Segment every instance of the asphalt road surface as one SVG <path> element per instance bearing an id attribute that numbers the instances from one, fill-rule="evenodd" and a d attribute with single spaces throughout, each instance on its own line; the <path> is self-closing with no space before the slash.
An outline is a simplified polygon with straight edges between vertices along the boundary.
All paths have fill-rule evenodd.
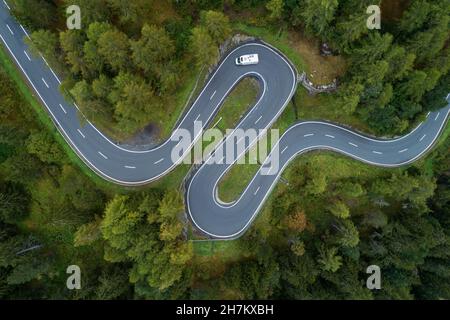
<path id="1" fill-rule="evenodd" d="M 221 178 L 231 167 L 233 162 L 227 158 L 226 163 L 215 163 L 212 158 L 205 161 L 196 171 L 189 181 L 185 197 L 189 216 L 196 227 L 212 238 L 231 239 L 238 237 L 247 229 L 263 205 L 287 164 L 299 154 L 316 149 L 332 150 L 373 165 L 389 167 L 401 166 L 415 161 L 430 149 L 445 126 L 450 110 L 450 104 L 441 110 L 428 114 L 427 119 L 408 135 L 394 140 L 376 140 L 330 123 L 314 121 L 302 122 L 293 125 L 283 135 L 272 152 L 279 154 L 279 169 L 264 175 L 263 170 L 270 170 L 270 154 L 240 197 L 234 203 L 224 203 L 217 197 L 217 185 Z M 110 140 L 88 121 L 80 121 L 78 106 L 66 101 L 59 91 L 60 80 L 42 57 L 33 57 L 23 40 L 28 33 L 10 14 L 7 2 L 0 3 L 0 39 L 5 48 L 48 111 L 59 131 L 84 162 L 101 177 L 117 184 L 132 186 L 146 184 L 162 177 L 178 165 L 190 151 L 186 150 L 176 159 L 172 159 L 172 151 L 180 142 L 170 138 L 157 147 L 144 151 L 129 150 Z M 180 120 L 171 137 L 172 138 L 182 129 L 187 130 L 196 140 L 202 137 L 194 128 L 194 122 L 201 121 L 205 128 L 209 125 L 227 96 L 240 80 L 250 76 L 257 79 L 261 88 L 258 100 L 241 120 L 235 129 L 267 129 L 276 121 L 294 94 L 297 84 L 297 73 L 287 59 L 276 50 L 263 43 L 255 42 L 242 45 L 232 51 L 224 58 L 191 107 Z M 235 66 L 235 60 L 239 55 L 258 52 L 260 63 L 252 66 Z M 244 150 L 248 150 L 261 136 L 242 140 Z M 226 140 L 216 146 L 214 156 L 225 148 Z M 236 153 L 232 160 L 237 160 L 243 153 Z"/>

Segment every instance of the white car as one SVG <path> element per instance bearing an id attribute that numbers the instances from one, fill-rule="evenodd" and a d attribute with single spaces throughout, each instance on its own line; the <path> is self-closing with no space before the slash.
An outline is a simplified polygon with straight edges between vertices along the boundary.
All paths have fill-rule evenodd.
<path id="1" fill-rule="evenodd" d="M 237 58 L 236 59 L 236 65 L 247 65 L 258 64 L 259 60 L 259 58 L 258 54 L 250 54 L 246 55 L 243 55 Z"/>

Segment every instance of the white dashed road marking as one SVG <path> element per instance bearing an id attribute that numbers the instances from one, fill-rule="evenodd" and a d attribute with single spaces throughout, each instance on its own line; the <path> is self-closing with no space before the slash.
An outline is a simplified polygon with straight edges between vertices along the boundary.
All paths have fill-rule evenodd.
<path id="1" fill-rule="evenodd" d="M 43 77 L 42 80 L 43 82 L 47 88 L 50 88 L 48 84 L 47 83 Z"/>
<path id="2" fill-rule="evenodd" d="M 327 134 L 324 136 L 334 139 L 335 137 L 335 136 Z"/>
<path id="3" fill-rule="evenodd" d="M 163 160 L 164 162 L 164 158 L 163 158 L 155 162 L 154 163 L 154 164 L 158 164 L 162 162 Z"/>
<path id="4" fill-rule="evenodd" d="M 354 143 L 350 142 L 349 143 L 349 144 L 355 147 L 357 147 L 359 146 Z"/>
<path id="5" fill-rule="evenodd" d="M 375 154 L 384 154 L 382 152 L 376 151 L 371 151 Z"/>
<path id="6" fill-rule="evenodd" d="M 98 151 L 99 155 L 103 157 L 104 159 L 108 160 L 108 157 L 103 154 L 102 152 Z"/>
<path id="7" fill-rule="evenodd" d="M 78 129 L 77 130 L 82 137 L 85 138 L 85 135 L 80 131 L 82 130 Z"/>
<path id="8" fill-rule="evenodd" d="M 31 59 L 27 52 L 25 50 L 24 53 L 29 61 L 31 61 Z"/>
<path id="9" fill-rule="evenodd" d="M 434 120 L 436 121 L 439 117 L 440 116 L 440 112 L 439 111 Z"/>
<path id="10" fill-rule="evenodd" d="M 125 168 L 130 169 L 136 169 L 136 167 L 134 166 L 124 166 Z"/>
<path id="11" fill-rule="evenodd" d="M 67 112 L 63 106 L 61 105 L 63 104 L 59 104 L 60 107 L 65 114 L 67 114 Z"/>
<path id="12" fill-rule="evenodd" d="M 426 136 L 426 134 L 422 136 L 420 140 L 421 142 Z"/>
<path id="13" fill-rule="evenodd" d="M 255 192 L 254 195 L 255 195 L 259 192 L 260 188 L 261 187 L 258 187 Z"/>
<path id="14" fill-rule="evenodd" d="M 304 137 L 307 137 L 314 136 L 314 134 L 305 134 Z"/>
<path id="15" fill-rule="evenodd" d="M 405 148 L 407 149 L 400 150 L 399 153 L 403 153 L 407 151 L 409 149 Z"/>
<path id="16" fill-rule="evenodd" d="M 14 35 L 14 33 L 8 24 L 6 24 L 7 27 L 11 34 Z"/>
<path id="17" fill-rule="evenodd" d="M 256 120 L 255 124 L 257 124 L 262 118 L 262 116 L 261 116 Z"/>
<path id="18" fill-rule="evenodd" d="M 213 91 L 215 92 L 211 95 L 210 100 L 212 100 L 215 95 L 217 91 Z"/>
<path id="19" fill-rule="evenodd" d="M 288 148 L 288 146 L 286 146 L 281 152 L 282 155 Z"/>

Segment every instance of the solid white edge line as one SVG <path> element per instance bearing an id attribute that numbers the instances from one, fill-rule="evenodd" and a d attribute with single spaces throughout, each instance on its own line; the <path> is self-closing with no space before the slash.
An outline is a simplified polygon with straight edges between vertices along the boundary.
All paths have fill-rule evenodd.
<path id="1" fill-rule="evenodd" d="M 22 25 L 20 23 L 20 26 L 22 30 L 27 37 L 27 38 L 31 39 L 28 33 Z"/>
<path id="2" fill-rule="evenodd" d="M 50 68 L 50 66 L 45 58 L 41 53 L 40 55 L 41 57 L 47 66 Z"/>
<path id="3" fill-rule="evenodd" d="M 50 66 L 49 68 L 50 70 L 53 75 L 59 84 L 61 85 L 62 83 L 56 74 Z"/>
<path id="4" fill-rule="evenodd" d="M 9 11 L 10 9 L 10 8 L 6 1 L 4 0 L 3 1 L 3 2 L 8 9 Z"/>
<path id="5" fill-rule="evenodd" d="M 221 122 L 222 118 L 221 116 L 216 123 L 211 127 L 214 128 Z"/>

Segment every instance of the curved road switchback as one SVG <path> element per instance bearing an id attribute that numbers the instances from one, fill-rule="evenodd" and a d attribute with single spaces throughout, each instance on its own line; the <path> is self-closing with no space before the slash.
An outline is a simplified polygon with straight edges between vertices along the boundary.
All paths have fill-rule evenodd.
<path id="1" fill-rule="evenodd" d="M 204 129 L 209 125 L 227 96 L 240 80 L 246 77 L 255 77 L 260 85 L 260 94 L 257 102 L 240 121 L 235 129 L 268 129 L 278 118 L 294 94 L 297 84 L 297 72 L 283 55 L 266 44 L 258 42 L 246 43 L 231 51 L 221 62 L 190 108 L 179 121 L 170 139 L 155 148 L 139 151 L 127 149 L 110 140 L 88 121 L 80 121 L 78 107 L 64 99 L 59 90 L 60 80 L 42 57 L 33 57 L 24 41 L 27 32 L 10 14 L 7 1 L 0 2 L 0 38 L 3 45 L 48 111 L 55 124 L 67 142 L 87 165 L 103 178 L 118 184 L 130 186 L 142 185 L 160 178 L 175 168 L 190 151 L 186 150 L 173 162 L 171 154 L 181 141 L 173 139 L 181 129 L 191 134 L 196 142 L 202 135 L 195 129 L 194 122 L 201 122 Z M 241 155 L 261 138 L 262 133 L 258 136 L 243 140 L 244 152 L 236 152 L 232 160 L 227 159 L 227 163 L 215 163 L 211 156 L 197 169 L 188 183 L 185 196 L 187 209 L 190 218 L 197 228 L 213 238 L 232 239 L 240 236 L 249 226 L 261 208 L 288 163 L 299 154 L 316 149 L 332 150 L 373 165 L 391 167 L 403 165 L 414 161 L 430 149 L 445 126 L 450 110 L 450 106 L 429 114 L 426 120 L 408 135 L 394 140 L 380 140 L 372 139 L 331 123 L 316 121 L 299 122 L 290 127 L 279 140 L 272 153 L 279 152 L 279 169 L 268 175 L 263 173 L 261 169 L 270 167 L 270 154 L 240 197 L 233 203 L 224 203 L 217 197 L 217 185 L 221 178 Z M 251 53 L 259 54 L 260 64 L 248 66 L 235 66 L 235 60 L 238 56 Z M 231 139 L 232 134 L 216 146 L 214 154 L 224 151 L 226 139 Z"/>

